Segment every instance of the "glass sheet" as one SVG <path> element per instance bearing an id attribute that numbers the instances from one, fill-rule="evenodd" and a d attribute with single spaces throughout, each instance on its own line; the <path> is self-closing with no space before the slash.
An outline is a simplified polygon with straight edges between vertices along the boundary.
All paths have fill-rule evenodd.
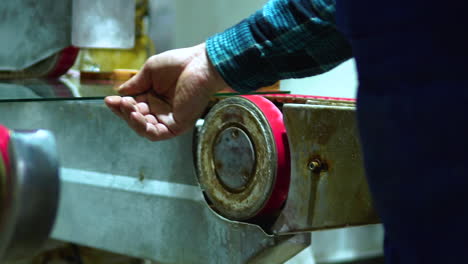
<path id="1" fill-rule="evenodd" d="M 117 93 L 114 88 L 121 84 L 114 81 L 99 80 L 85 81 L 80 82 L 79 78 L 70 78 L 53 79 L 30 79 L 8 80 L 0 80 L 0 101 L 14 101 L 59 100 L 72 100 L 101 99 L 108 95 L 116 95 Z"/>
<path id="2" fill-rule="evenodd" d="M 25 101 L 40 101 L 63 100 L 89 100 L 102 99 L 106 96 L 111 95 L 117 95 L 116 88 L 120 86 L 121 82 L 110 80 L 81 80 L 76 77 L 63 77 L 59 79 L 30 79 L 8 80 L 0 80 L 0 102 Z M 224 96 L 239 95 L 235 93 L 220 93 L 216 96 Z M 273 92 L 257 92 L 253 94 L 268 94 Z M 283 91 L 276 91 L 273 93 L 290 93 Z"/>

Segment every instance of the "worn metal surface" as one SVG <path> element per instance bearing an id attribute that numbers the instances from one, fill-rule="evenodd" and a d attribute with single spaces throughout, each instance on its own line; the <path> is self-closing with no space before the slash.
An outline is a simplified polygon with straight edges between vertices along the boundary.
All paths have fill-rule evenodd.
<path id="1" fill-rule="evenodd" d="M 26 0 L 18 0 L 14 1 L 2 1 L 0 8 L 0 37 L 3 41 L 0 42 L 0 70 L 9 71 L 15 71 L 24 69 L 48 57 L 70 45 L 71 19 L 71 6 L 72 4 L 70 0 L 63 1 L 47 0 L 36 1 Z"/>
<path id="2" fill-rule="evenodd" d="M 309 233 L 304 233 L 291 236 L 280 236 L 276 237 L 276 246 L 262 252 L 251 258 L 247 263 L 252 264 L 262 264 L 283 263 L 287 260 L 295 256 L 298 252 L 297 250 L 305 245 L 309 245 L 311 242 L 311 237 Z"/>
<path id="3" fill-rule="evenodd" d="M 219 216 L 208 207 L 197 184 L 193 166 L 192 145 L 192 135 L 188 133 L 172 140 L 151 143 L 135 134 L 106 108 L 101 100 L 87 101 L 52 101 L 0 102 L 0 122 L 12 128 L 27 129 L 40 127 L 52 131 L 56 136 L 62 166 L 61 173 L 61 195 L 57 220 L 52 233 L 53 238 L 136 257 L 150 259 L 160 263 L 254 263 L 277 256 L 267 263 L 281 263 L 304 248 L 309 244 L 308 233 L 280 238 L 266 234 L 256 225 L 229 221 Z"/>
<path id="4" fill-rule="evenodd" d="M 220 132 L 215 140 L 213 148 L 213 161 L 215 165 L 215 173 L 218 177 L 219 181 L 226 187 L 234 191 L 240 191 L 245 188 L 254 172 L 256 162 L 254 149 L 251 141 L 246 132 L 239 128 L 235 127 L 230 127 Z"/>
<path id="5" fill-rule="evenodd" d="M 373 207 L 365 176 L 356 127 L 355 108 L 346 103 L 331 105 L 327 103 L 309 102 L 309 104 L 285 104 L 283 108 L 284 118 L 291 150 L 291 183 L 288 199 L 284 208 L 274 227 L 275 233 L 291 233 L 347 226 L 377 223 L 378 219 Z"/>
<path id="6" fill-rule="evenodd" d="M 196 153 L 198 176 L 201 186 L 216 209 L 223 215 L 231 219 L 242 220 L 254 217 L 264 206 L 270 197 L 276 178 L 276 163 L 277 159 L 274 139 L 268 123 L 263 114 L 255 104 L 243 97 L 233 97 L 222 100 L 213 107 L 205 118 L 205 124 L 200 130 Z M 244 177 L 249 180 L 242 190 L 233 190 L 225 186 L 216 175 L 216 171 L 223 168 L 215 168 L 221 164 L 216 164 L 213 150 L 213 146 L 220 132 L 235 127 L 247 133 L 255 151 L 255 167 L 253 173 L 249 171 L 239 171 L 239 177 Z M 231 162 L 239 158 L 239 154 L 230 156 Z"/>
<path id="7" fill-rule="evenodd" d="M 38 130 L 36 131 L 12 132 L 9 148 L 11 169 L 3 185 L 1 207 L 0 231 L 1 235 L 0 242 L 0 260 L 11 260 L 33 256 L 38 252 L 43 244 L 48 238 L 57 213 L 59 189 L 58 162 L 55 142 L 53 137 L 48 131 Z"/>
<path id="8" fill-rule="evenodd" d="M 72 23 L 71 41 L 73 45 L 80 47 L 95 48 L 113 48 L 128 49 L 134 47 L 135 33 L 135 0 L 73 0 Z"/>

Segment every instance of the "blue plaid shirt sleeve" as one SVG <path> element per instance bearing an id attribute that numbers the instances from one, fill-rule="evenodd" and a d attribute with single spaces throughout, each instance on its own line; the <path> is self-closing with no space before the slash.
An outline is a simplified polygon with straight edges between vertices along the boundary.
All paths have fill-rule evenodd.
<path id="1" fill-rule="evenodd" d="M 326 72 L 352 56 L 351 46 L 344 36 L 337 29 L 334 22 L 335 0 L 271 0 L 260 10 L 235 26 L 209 38 L 206 42 L 207 53 L 211 61 L 228 85 L 239 92 L 249 92 L 264 86 L 268 86 L 281 79 L 306 77 Z"/>

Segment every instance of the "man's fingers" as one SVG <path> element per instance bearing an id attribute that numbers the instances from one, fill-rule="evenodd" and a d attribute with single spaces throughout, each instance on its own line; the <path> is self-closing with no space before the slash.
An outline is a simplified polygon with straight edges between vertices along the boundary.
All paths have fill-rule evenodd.
<path id="1" fill-rule="evenodd" d="M 156 141 L 168 139 L 174 137 L 173 133 L 163 124 L 158 122 L 156 118 L 152 115 L 148 115 L 144 116 L 138 112 L 131 112 L 128 124 L 138 135 L 148 138 L 149 140 Z"/>
<path id="2" fill-rule="evenodd" d="M 105 103 L 112 112 L 121 118 L 125 119 L 124 118 L 123 114 L 120 109 L 121 101 L 121 97 L 119 96 L 109 96 L 105 98 Z"/>
<path id="3" fill-rule="evenodd" d="M 147 138 L 152 141 L 156 141 L 169 139 L 175 136 L 169 128 L 164 124 L 159 122 L 156 116 L 150 113 L 150 108 L 146 102 L 141 102 L 141 98 L 136 100 L 131 97 L 110 96 L 105 98 L 106 105 L 118 116 L 127 121 L 127 124 L 139 135 Z"/>
<path id="4" fill-rule="evenodd" d="M 158 122 L 164 124 L 165 128 L 169 130 L 172 135 L 177 135 L 181 132 L 179 124 L 178 125 L 175 119 L 174 120 L 174 115 L 172 106 L 166 101 L 160 97 L 150 94 L 149 93 L 147 97 L 148 101 L 148 105 L 150 106 L 150 110 L 151 114 L 155 116 Z"/>
<path id="5" fill-rule="evenodd" d="M 126 120 L 130 120 L 130 115 L 134 112 L 139 112 L 144 116 L 149 114 L 150 110 L 148 104 L 144 102 L 137 103 L 137 100 L 130 97 L 125 97 L 123 98 L 119 96 L 109 96 L 105 98 L 105 102 L 109 109 L 113 111 L 117 115 L 122 118 Z"/>
<path id="6" fill-rule="evenodd" d="M 112 107 L 116 107 L 120 106 L 121 97 L 119 96 L 108 96 L 105 98 L 105 102 L 107 106 Z"/>
<path id="7" fill-rule="evenodd" d="M 155 124 L 159 123 L 159 122 L 155 116 L 151 114 L 146 114 L 148 115 L 145 115 L 146 122 L 150 123 L 155 125 Z"/>
<path id="8" fill-rule="evenodd" d="M 149 139 L 149 140 L 156 141 L 162 140 L 169 139 L 175 136 L 171 132 L 165 125 L 160 123 L 154 124 L 150 123 L 146 123 L 146 128 L 145 137 Z"/>
<path id="9" fill-rule="evenodd" d="M 136 106 L 137 103 L 136 102 L 132 97 L 123 97 L 121 101 L 120 107 L 120 111 L 124 114 L 124 116 L 127 121 L 130 120 L 130 116 L 132 112 L 138 112 L 138 110 Z"/>
<path id="10" fill-rule="evenodd" d="M 105 103 L 110 109 L 114 111 L 115 110 L 120 112 L 120 108 L 121 100 L 122 98 L 119 96 L 107 96 L 104 101 L 105 101 Z"/>
<path id="11" fill-rule="evenodd" d="M 139 102 L 141 103 L 137 103 L 136 106 L 137 110 L 143 115 L 148 115 L 150 113 L 150 109 L 147 103 L 143 102 Z"/>
<path id="12" fill-rule="evenodd" d="M 150 89 L 151 87 L 151 75 L 150 71 L 145 69 L 145 65 L 138 73 L 126 82 L 120 86 L 118 90 L 119 94 L 124 95 L 133 95 L 142 93 Z"/>
<path id="13" fill-rule="evenodd" d="M 132 112 L 130 115 L 129 119 L 128 124 L 137 134 L 141 136 L 145 136 L 146 128 L 146 123 L 147 123 L 145 118 L 141 113 L 137 112 Z"/>
<path id="14" fill-rule="evenodd" d="M 154 116 L 150 115 L 143 116 L 140 112 L 133 112 L 130 116 L 129 125 L 137 134 L 146 138 L 152 141 L 156 141 L 168 139 L 174 137 L 174 136 L 171 132 L 164 124 L 158 123 L 157 119 Z"/>

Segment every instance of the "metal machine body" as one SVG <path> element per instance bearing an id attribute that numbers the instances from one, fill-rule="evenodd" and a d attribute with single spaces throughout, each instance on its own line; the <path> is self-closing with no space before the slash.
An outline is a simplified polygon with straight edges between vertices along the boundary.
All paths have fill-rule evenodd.
<path id="1" fill-rule="evenodd" d="M 304 104 L 287 104 L 283 106 L 284 119 L 288 134 L 289 144 L 291 152 L 291 183 L 286 204 L 274 227 L 274 233 L 293 233 L 341 227 L 379 223 L 379 219 L 372 205 L 372 200 L 365 176 L 357 129 L 354 103 L 331 100 L 309 100 Z"/>
<path id="2" fill-rule="evenodd" d="M 280 237 L 269 235 L 256 225 L 228 220 L 218 215 L 207 205 L 196 180 L 192 151 L 192 134 L 188 133 L 170 141 L 150 143 L 136 135 L 113 115 L 103 104 L 101 100 L 62 101 L 0 102 L 1 122 L 7 126 L 22 129 L 40 127 L 50 130 L 56 135 L 58 149 L 61 159 L 60 181 L 62 186 L 57 219 L 51 235 L 54 239 L 102 249 L 130 256 L 154 260 L 163 263 L 250 263 L 281 263 L 293 256 L 310 244 L 310 236 L 306 234 Z M 19 119 L 18 116 L 31 117 Z"/>
<path id="3" fill-rule="evenodd" d="M 226 217 L 236 219 L 241 215 L 248 221 L 262 216 L 261 208 L 266 206 L 267 200 L 280 199 L 283 195 L 288 198 L 280 200 L 286 203 L 279 213 L 279 217 L 269 216 L 269 220 L 275 222 L 270 232 L 278 235 L 298 233 L 340 227 L 378 223 L 379 219 L 374 211 L 364 172 L 356 126 L 354 102 L 346 99 L 288 95 L 266 95 L 272 102 L 283 103 L 281 107 L 284 117 L 284 126 L 282 114 L 279 123 L 268 123 L 258 117 L 254 119 L 249 118 L 251 112 L 260 111 L 257 115 L 266 116 L 271 112 L 280 111 L 272 103 L 267 109 L 257 102 L 254 106 L 246 105 L 241 97 L 225 99 L 214 106 L 208 115 L 200 134 L 197 155 L 200 182 L 204 191 L 216 210 Z M 252 144 L 247 144 L 253 151 L 244 147 L 225 150 L 223 163 L 220 165 L 216 156 L 220 138 L 224 139 L 225 132 L 239 126 L 252 140 Z M 232 171 L 229 179 L 255 179 L 246 184 L 249 196 L 238 196 L 246 191 L 233 190 L 221 184 L 224 176 L 222 172 L 226 168 L 226 164 L 234 164 L 238 169 Z M 284 158 L 290 165 L 291 175 L 286 171 L 275 171 L 280 162 L 278 146 L 288 149 L 291 157 Z M 247 157 L 254 157 L 255 169 L 251 169 L 251 175 L 245 177 L 245 167 L 237 165 L 242 151 L 247 152 Z M 257 189 L 249 187 L 257 182 L 261 187 L 278 185 L 286 188 L 285 193 L 279 194 L 270 189 Z M 286 136 L 285 125 L 288 141 L 269 140 L 273 131 L 278 129 L 284 132 L 279 138 Z M 251 197 L 255 197 L 260 206 L 251 203 Z M 261 96 L 248 96 L 254 98 Z"/>
<path id="4" fill-rule="evenodd" d="M 71 1 L 61 1 L 47 0 L 36 3 L 26 0 L 20 0 L 16 1 L 3 1 L 1 9 L 2 22 L 0 26 L 0 37 L 5 40 L 0 43 L 0 71 L 16 71 L 24 69 L 49 57 L 70 45 L 71 17 Z"/>
<path id="5" fill-rule="evenodd" d="M 150 143 L 136 135 L 104 106 L 101 98 L 112 93 L 114 84 L 73 85 L 77 80 L 67 80 L 67 86 L 58 80 L 25 78 L 61 76 L 76 60 L 78 49 L 69 45 L 90 48 L 128 48 L 134 46 L 135 34 L 134 0 L 103 0 L 43 1 L 38 5 L 22 0 L 7 2 L 1 7 L 6 21 L 0 25 L 0 34 L 10 41 L 0 44 L 0 79 L 11 79 L 0 83 L 0 123 L 10 128 L 23 130 L 46 129 L 55 136 L 59 155 L 53 151 L 55 144 L 50 133 L 40 130 L 31 134 L 20 132 L 8 133 L 8 161 L 0 160 L 1 187 L 0 192 L 0 260 L 20 257 L 20 251 L 31 255 L 49 235 L 53 239 L 162 263 L 282 263 L 311 244 L 310 231 L 347 226 L 362 225 L 378 222 L 365 180 L 357 138 L 352 100 L 285 95 L 269 95 L 256 98 L 228 98 L 213 106 L 203 125 L 184 135 L 169 141 Z M 167 38 L 175 43 L 199 32 L 167 30 L 185 15 L 173 15 L 174 9 L 187 4 L 164 1 L 158 1 L 157 11 L 166 14 L 157 26 L 158 38 Z M 192 8 L 186 8 L 186 15 L 197 16 Z M 203 5 L 195 5 L 205 13 Z"/>
<path id="6" fill-rule="evenodd" d="M 311 244 L 309 231 L 349 225 L 362 225 L 376 222 L 365 182 L 356 139 L 352 101 L 339 104 L 334 101 L 292 96 L 266 96 L 284 117 L 289 143 L 282 141 L 290 149 L 291 174 L 287 202 L 259 222 L 247 218 L 231 220 L 202 194 L 206 186 L 199 187 L 193 153 L 199 138 L 202 127 L 171 140 L 151 143 L 136 135 L 104 106 L 102 99 L 88 98 L 63 98 L 47 93 L 54 98 L 17 99 L 5 97 L 0 100 L 0 123 L 16 129 L 44 128 L 55 134 L 61 164 L 60 175 L 61 190 L 57 217 L 50 238 L 162 263 L 283 263 Z M 240 151 L 248 153 L 246 160 L 236 164 L 251 171 L 255 169 L 259 156 L 266 154 L 270 159 L 264 166 L 272 166 L 273 179 L 277 179 L 275 156 L 268 156 L 279 150 L 276 145 L 264 146 L 273 152 L 260 154 L 247 127 L 232 126 L 226 126 L 215 127 L 213 154 L 218 157 L 213 161 L 229 164 L 235 156 L 221 155 L 226 151 L 234 151 L 236 145 L 246 146 Z M 249 182 L 235 177 L 232 169 L 217 171 L 231 189 L 242 188 Z M 266 122 L 260 135 L 268 135 L 271 122 Z M 234 140 L 234 145 L 226 144 L 227 140 Z M 263 120 L 260 110 L 256 119 Z M 203 126 L 211 125 L 206 119 Z M 226 99 L 227 107 L 232 99 Z M 203 146 L 210 148 L 209 141 Z M 268 144 L 279 144 L 274 140 Z M 265 192 L 267 196 L 274 192 Z"/>

